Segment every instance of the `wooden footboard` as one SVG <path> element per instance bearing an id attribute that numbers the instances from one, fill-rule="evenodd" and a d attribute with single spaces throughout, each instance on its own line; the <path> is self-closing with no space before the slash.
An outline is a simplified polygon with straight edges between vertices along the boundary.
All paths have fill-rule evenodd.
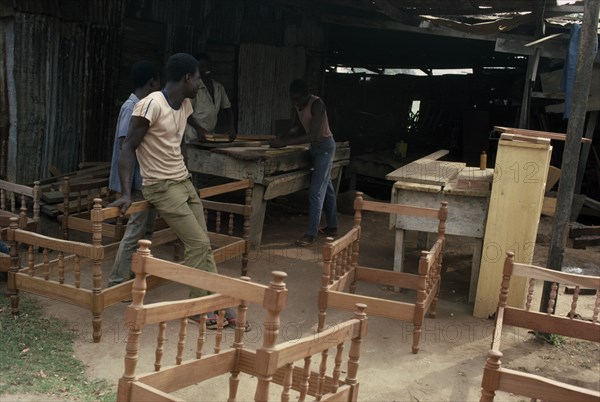
<path id="1" fill-rule="evenodd" d="M 505 326 L 529 329 L 541 334 L 554 334 L 600 343 L 600 277 L 571 274 L 527 264 L 514 263 L 514 253 L 508 253 L 505 262 L 492 343 L 483 372 L 481 401 L 493 401 L 497 390 L 524 396 L 537 400 L 558 401 L 600 401 L 600 392 L 544 377 L 502 367 L 502 333 Z M 514 275 L 528 278 L 529 283 L 525 306 L 508 306 L 507 302 L 511 279 Z M 532 304 L 535 299 L 536 280 L 540 284 L 547 280 L 551 285 L 550 299 L 545 312 L 532 311 Z M 586 312 L 577 307 L 581 302 L 580 293 L 581 289 L 595 289 L 595 298 L 591 310 Z M 562 303 L 560 314 L 558 310 L 558 286 L 569 286 L 574 288 L 573 296 Z"/>
<path id="2" fill-rule="evenodd" d="M 270 386 L 275 384 L 281 387 L 281 401 L 304 400 L 307 395 L 323 400 L 357 401 L 358 385 L 357 374 L 360 355 L 360 344 L 366 333 L 365 305 L 356 306 L 355 317 L 323 332 L 278 344 L 281 314 L 287 302 L 287 290 L 284 281 L 286 273 L 273 271 L 273 279 L 268 286 L 252 283 L 249 278 L 235 279 L 194 269 L 152 257 L 149 248 L 150 242 L 140 240 L 140 248 L 134 258 L 133 267 L 136 277 L 133 288 L 133 302 L 128 308 L 124 322 L 129 329 L 125 360 L 125 372 L 119 382 L 117 401 L 153 400 L 180 401 L 170 393 L 192 386 L 199 387 L 203 393 L 212 391 L 203 387 L 203 381 L 221 376 L 229 377 L 228 400 L 249 400 L 252 396 L 238 396 L 239 386 L 244 377 L 255 377 L 254 401 L 267 401 L 272 393 Z M 201 298 L 143 304 L 147 282 L 152 276 L 193 286 L 200 286 L 215 293 Z M 205 313 L 238 305 L 235 338 L 232 347 L 222 348 L 222 313 L 217 328 L 212 354 L 205 352 L 207 330 Z M 149 325 L 158 325 L 153 369 L 141 374 L 137 374 L 141 334 Z M 262 346 L 256 350 L 245 349 L 245 336 L 246 312 L 252 303 L 264 309 L 265 319 L 263 324 L 254 328 L 262 337 Z M 175 327 L 177 334 L 170 345 L 165 335 L 170 325 Z M 191 327 L 187 318 L 192 315 L 201 315 L 200 325 Z M 344 343 L 349 343 L 347 365 L 344 365 Z M 173 363 L 165 366 L 162 360 L 167 355 L 172 356 Z M 318 371 L 311 370 L 313 358 L 320 362 Z M 192 346 L 192 356 L 186 356 L 187 344 Z M 334 352 L 327 371 L 329 350 Z"/>
<path id="3" fill-rule="evenodd" d="M 323 272 L 318 304 L 319 310 L 318 330 L 323 330 L 327 307 L 350 310 L 356 302 L 369 305 L 371 315 L 408 322 L 414 324 L 412 352 L 417 353 L 419 349 L 420 339 L 424 317 L 428 311 L 431 318 L 435 317 L 436 306 L 440 287 L 445 234 L 445 223 L 448 211 L 446 203 L 442 203 L 439 209 L 427 208 L 363 200 L 362 193 L 358 192 L 355 202 L 355 215 L 353 228 L 337 240 L 328 237 L 323 250 Z M 371 211 L 396 215 L 409 215 L 438 220 L 438 238 L 429 251 L 422 251 L 416 274 L 369 267 L 359 265 L 359 248 L 361 229 L 362 211 Z M 402 302 L 356 294 L 358 282 L 367 282 L 381 284 L 415 291 L 414 302 Z"/>

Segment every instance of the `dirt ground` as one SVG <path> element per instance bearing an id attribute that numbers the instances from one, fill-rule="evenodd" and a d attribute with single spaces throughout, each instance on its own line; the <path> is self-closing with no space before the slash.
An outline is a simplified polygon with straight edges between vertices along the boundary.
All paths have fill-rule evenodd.
<path id="1" fill-rule="evenodd" d="M 468 303 L 468 296 L 472 247 L 466 239 L 448 235 L 441 292 L 435 319 L 426 319 L 419 354 L 411 354 L 412 331 L 409 324 L 370 316 L 367 337 L 363 343 L 359 370 L 360 392 L 359 399 L 365 401 L 479 401 L 482 372 L 493 329 L 493 320 L 472 317 L 473 305 Z M 281 336 L 287 340 L 310 334 L 315 330 L 317 319 L 317 295 L 321 274 L 320 253 L 323 240 L 309 249 L 298 249 L 291 244 L 303 231 L 307 217 L 292 205 L 298 205 L 294 199 L 277 199 L 268 206 L 261 249 L 252 252 L 248 272 L 254 282 L 266 284 L 271 280 L 270 271 L 286 271 L 289 302 L 283 314 Z M 515 330 L 503 339 L 507 366 L 600 390 L 600 348 L 590 343 L 570 340 L 560 347 L 542 344 L 524 330 Z M 41 300 L 48 313 L 66 320 L 77 335 L 74 354 L 87 365 L 88 375 L 94 378 L 103 378 L 115 387 L 123 371 L 126 335 L 123 322 L 126 303 L 107 308 L 103 315 L 103 338 L 98 345 L 91 340 L 91 314 L 86 310 L 46 299 Z M 363 220 L 363 240 L 361 244 L 361 264 L 378 267 L 393 267 L 394 232 L 387 230 L 387 216 L 367 213 Z M 181 391 L 177 395 L 188 400 L 201 401 L 227 400 L 227 378 Z M 585 273 L 600 275 L 599 247 L 583 250 L 566 249 L 564 266 L 583 268 Z M 155 329 L 143 332 L 138 372 L 153 370 Z M 533 263 L 545 265 L 551 220 L 542 217 Z M 149 292 L 145 302 L 186 298 L 187 288 L 171 284 Z M 358 286 L 362 293 L 401 300 L 408 295 L 380 286 L 362 285 Z M 240 400 L 253 400 L 254 379 L 243 378 L 240 390 Z M 220 273 L 231 276 L 239 276 L 240 260 L 235 260 L 219 266 Z M 261 345 L 260 325 L 246 335 L 246 347 L 253 348 Z M 415 233 L 408 236 L 408 263 L 417 257 Z M 327 318 L 329 324 L 351 317 L 349 313 L 330 311 Z M 172 248 L 164 246 L 153 249 L 154 256 L 171 259 Z M 251 307 L 248 320 L 255 323 L 263 322 L 262 312 Z M 340 230 L 344 231 L 352 226 L 352 216 L 341 214 Z M 169 324 L 168 337 L 172 344 L 177 340 L 177 324 Z M 499 393 L 497 401 L 521 401 L 522 397 Z M 593 305 L 594 296 L 580 296 L 579 305 Z M 227 329 L 224 335 L 224 346 L 233 342 L 233 330 Z M 114 254 L 109 254 L 104 265 L 106 279 Z M 191 359 L 193 344 L 187 344 L 186 352 Z M 165 364 L 172 364 L 168 360 L 170 351 L 165 353 Z M 212 334 L 208 343 L 215 342 Z M 15 398 L 9 400 L 28 400 Z"/>

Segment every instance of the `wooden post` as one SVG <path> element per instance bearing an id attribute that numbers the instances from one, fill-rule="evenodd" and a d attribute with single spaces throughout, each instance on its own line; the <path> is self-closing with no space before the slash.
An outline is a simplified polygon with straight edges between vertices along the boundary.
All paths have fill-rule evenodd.
<path id="1" fill-rule="evenodd" d="M 577 172 L 577 175 L 575 187 L 575 193 L 579 194 L 580 192 L 585 172 L 591 144 L 587 143 L 582 143 L 581 154 Z M 589 116 L 585 133 L 585 138 L 592 139 L 594 134 L 595 129 L 597 122 L 598 115 L 598 111 L 592 111 Z"/>
<path id="2" fill-rule="evenodd" d="M 531 95 L 536 79 L 539 62 L 542 52 L 542 45 L 535 47 L 534 54 L 528 57 L 528 63 L 525 81 L 520 114 L 519 125 L 520 128 L 529 128 L 529 116 L 531 99 Z M 539 18 L 539 24 L 536 29 L 536 35 L 543 36 L 545 32 L 544 10 L 546 1 L 542 0 L 538 4 L 537 8 L 535 12 L 537 17 Z"/>
<path id="3" fill-rule="evenodd" d="M 597 33 L 597 28 L 600 9 L 600 2 L 596 0 L 586 0 L 584 6 L 584 13 L 580 39 L 579 50 L 575 80 L 572 98 L 571 112 L 568 123 L 566 140 L 561 171 L 561 179 L 559 183 L 556 209 L 547 263 L 548 268 L 560 271 L 562 267 L 565 242 L 569 221 L 575 187 L 576 177 L 579 160 L 580 148 L 591 80 L 594 59 L 593 55 Z M 545 311 L 550 298 L 551 284 L 546 281 L 540 305 L 540 311 Z"/>

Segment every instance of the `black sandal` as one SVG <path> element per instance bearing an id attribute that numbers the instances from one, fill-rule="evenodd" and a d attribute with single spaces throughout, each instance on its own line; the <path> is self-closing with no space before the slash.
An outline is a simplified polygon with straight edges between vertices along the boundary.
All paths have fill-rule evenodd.
<path id="1" fill-rule="evenodd" d="M 326 227 L 324 228 L 320 228 L 319 231 L 320 234 L 324 234 L 324 235 L 333 237 L 338 236 L 338 229 L 336 228 L 332 228 Z"/>
<path id="2" fill-rule="evenodd" d="M 315 242 L 315 236 L 305 235 L 303 237 L 295 242 L 296 246 L 303 247 L 307 247 L 311 245 Z"/>

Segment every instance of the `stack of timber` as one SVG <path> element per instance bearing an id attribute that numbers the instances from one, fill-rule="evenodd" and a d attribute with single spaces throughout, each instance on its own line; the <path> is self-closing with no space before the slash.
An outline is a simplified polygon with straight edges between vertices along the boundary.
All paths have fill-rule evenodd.
<path id="1" fill-rule="evenodd" d="M 79 165 L 79 170 L 72 172 L 62 174 L 58 174 L 50 178 L 40 180 L 41 202 L 41 211 L 48 216 L 55 218 L 62 213 L 61 209 L 64 202 L 64 195 L 61 188 L 64 182 L 65 177 L 69 177 L 70 183 L 73 187 L 83 183 L 96 182 L 102 182 L 107 181 L 110 173 L 110 162 L 84 162 Z M 70 196 L 71 201 L 82 195 L 74 191 Z"/>
<path id="2" fill-rule="evenodd" d="M 595 246 L 600 245 L 600 226 L 588 226 L 580 224 L 574 223 L 570 227 L 569 234 L 569 238 L 573 239 L 573 248 L 578 249 L 584 249 L 588 246 Z"/>

